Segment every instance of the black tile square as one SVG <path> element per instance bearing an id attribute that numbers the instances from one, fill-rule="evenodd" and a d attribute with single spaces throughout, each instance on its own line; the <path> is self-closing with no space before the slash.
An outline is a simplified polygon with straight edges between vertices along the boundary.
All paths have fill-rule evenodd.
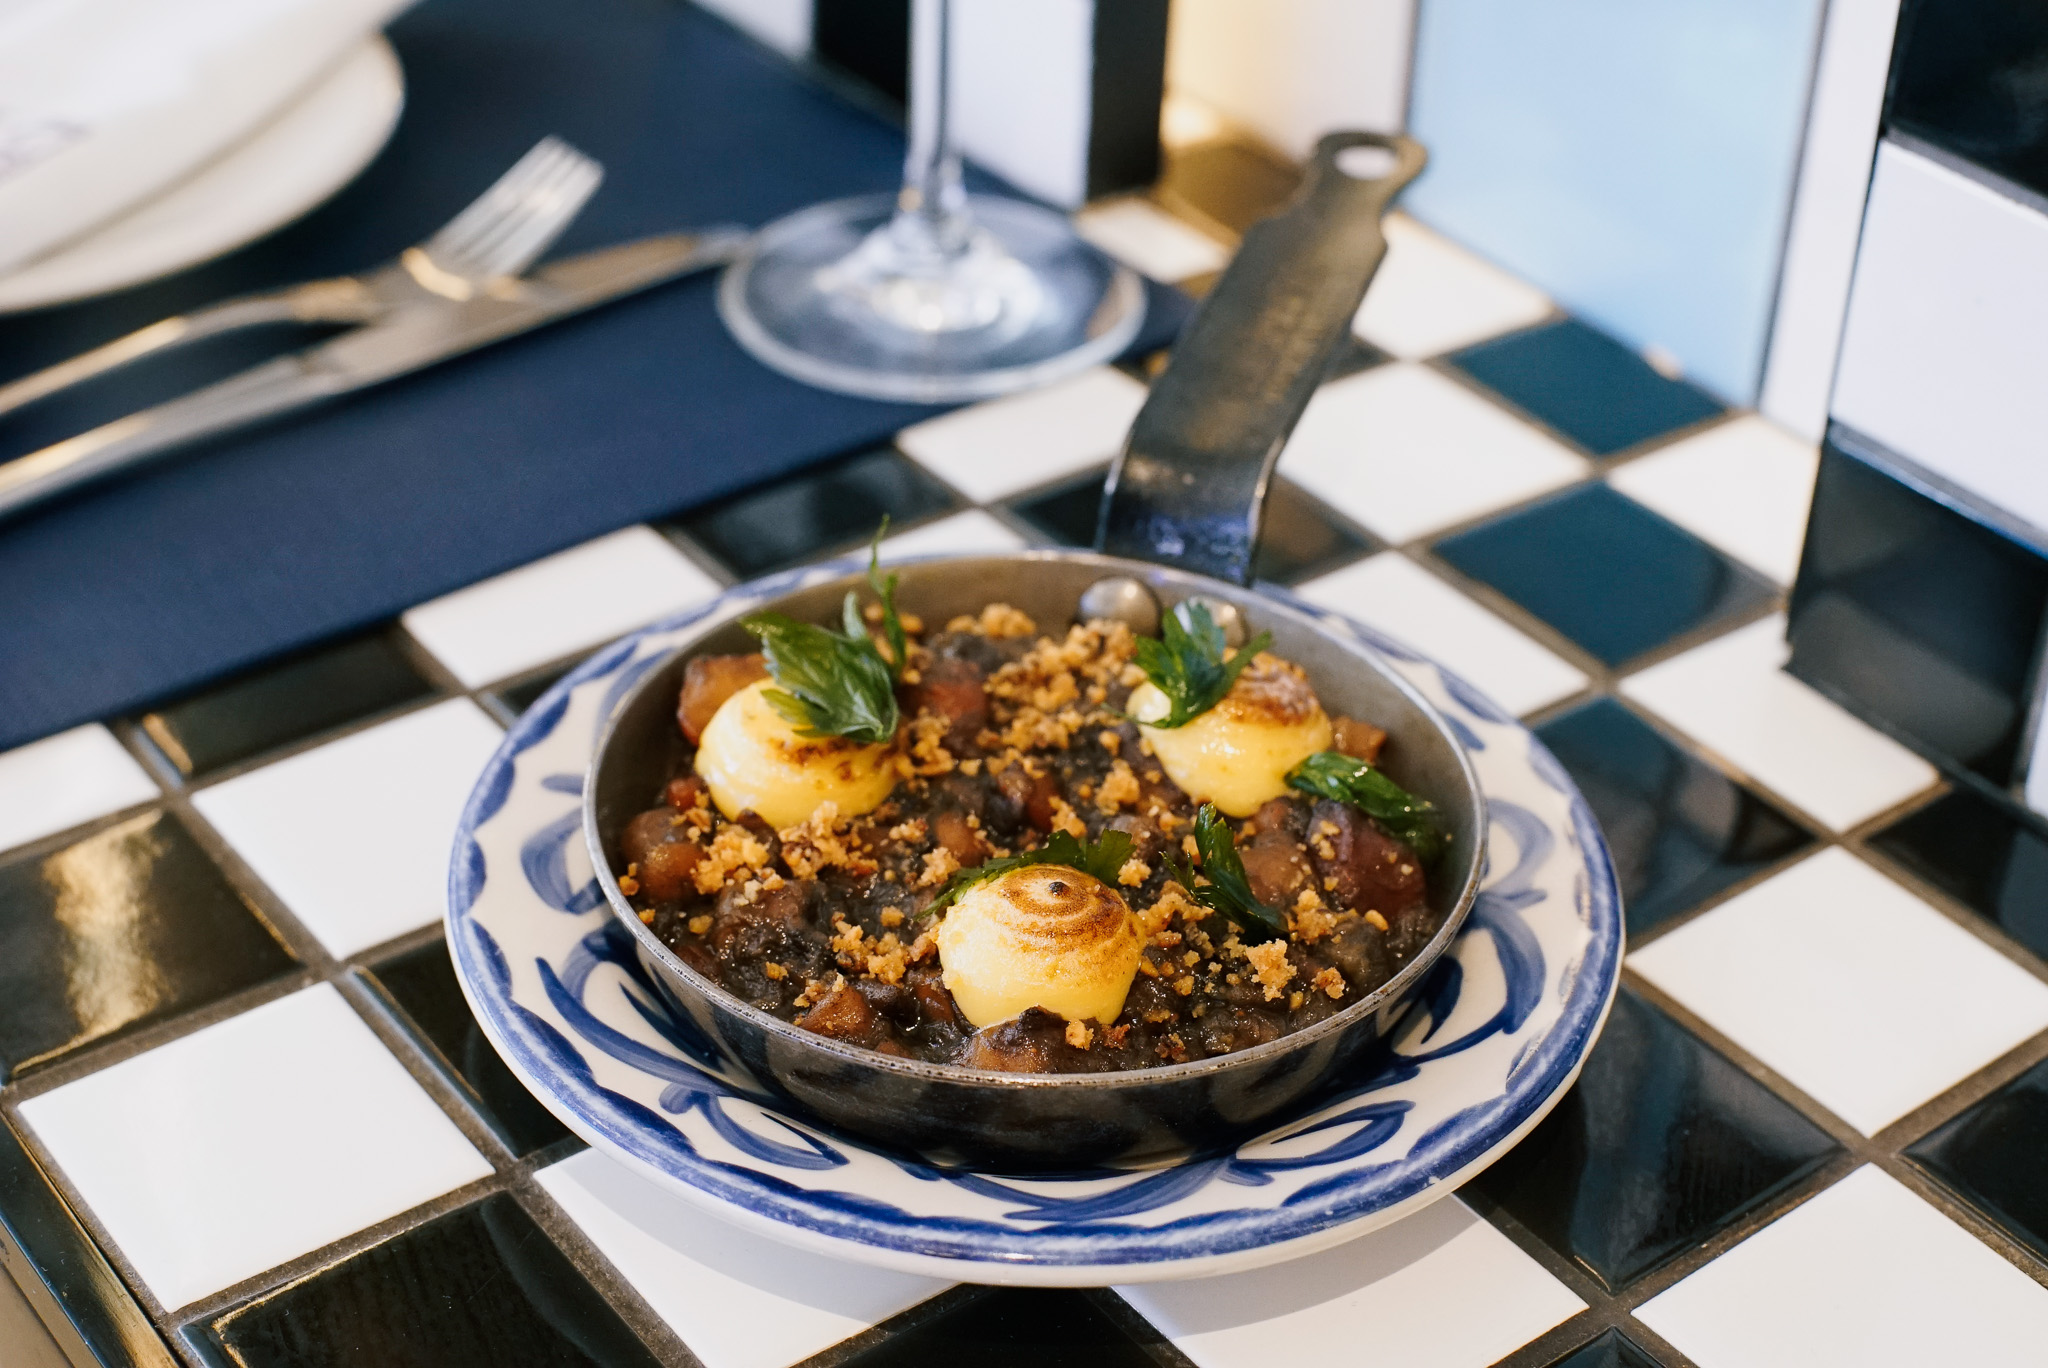
<path id="1" fill-rule="evenodd" d="M 1335 514 L 1297 485 L 1277 476 L 1271 481 L 1260 542 L 1253 560 L 1256 578 L 1291 585 L 1326 573 L 1380 548 L 1376 541 Z M 1052 489 L 1020 499 L 1010 506 L 1022 519 L 1059 545 L 1092 546 L 1105 471 L 1095 471 Z"/>
<path id="2" fill-rule="evenodd" d="M 434 687 L 416 670 L 390 630 L 385 629 L 279 659 L 147 713 L 139 720 L 144 732 L 181 774 L 192 777 L 428 695 Z"/>
<path id="3" fill-rule="evenodd" d="M 683 515 L 674 523 L 743 579 L 805 561 L 829 551 L 866 542 L 887 514 L 896 527 L 959 506 L 959 501 L 938 480 L 891 448 L 863 454 Z"/>
<path id="4" fill-rule="evenodd" d="M 1607 456 L 1722 413 L 1723 405 L 1693 385 L 1661 375 L 1633 351 L 1581 321 L 1566 319 L 1475 345 L 1450 357 L 1451 363 L 1596 456 Z"/>
<path id="5" fill-rule="evenodd" d="M 2034 952 L 2048 959 L 2048 837 L 2033 823 L 2003 805 L 1967 788 L 1959 788 L 1900 819 L 1871 838 L 1873 846 L 1994 922 Z"/>
<path id="6" fill-rule="evenodd" d="M 1888 128 L 1917 136 L 2048 196 L 2048 84 L 2041 76 L 2048 68 L 2048 10 L 2034 0 L 1907 0 L 1899 22 L 1887 116 Z"/>
<path id="7" fill-rule="evenodd" d="M 1606 836 L 1620 881 L 1629 935 L 1635 937 L 1756 872 L 1813 844 L 1812 836 L 1768 802 L 1677 747 L 1621 703 L 1603 697 L 1546 722 L 1536 731 L 1579 784 Z"/>
<path id="8" fill-rule="evenodd" d="M 1355 333 L 1347 331 L 1330 358 L 1324 373 L 1324 383 L 1347 377 L 1386 363 L 1393 359 L 1389 354 L 1358 337 Z"/>
<path id="9" fill-rule="evenodd" d="M 0 863 L 0 1079 L 94 1042 L 208 1003 L 292 970 L 293 958 L 176 819 L 156 811 L 127 819 L 50 853 Z"/>
<path id="10" fill-rule="evenodd" d="M 1946 504 L 1915 487 L 1907 469 L 1837 426 L 1824 444 L 1802 563 L 1789 605 L 1790 671 L 1862 715 L 1950 763 L 2004 786 L 2015 778 L 2038 662 L 2048 633 L 2048 557 L 1997 530 L 1988 509 L 1973 518 L 1960 499 Z"/>
<path id="11" fill-rule="evenodd" d="M 448 1064 L 466 1082 L 486 1116 L 519 1155 L 528 1154 L 570 1134 L 510 1071 L 479 1028 L 458 984 L 445 943 L 440 940 L 376 966 L 374 977 Z"/>
<path id="12" fill-rule="evenodd" d="M 2048 1063 L 2044 1061 L 1943 1125 L 1907 1149 L 1908 1155 L 2018 1240 L 2048 1260 L 2048 1111 Z"/>
<path id="13" fill-rule="evenodd" d="M 225 1368 L 381 1368 L 655 1368 L 657 1360 L 510 1195 L 499 1194 L 415 1227 L 315 1275 L 227 1312 L 192 1332 L 204 1353 Z"/>
<path id="14" fill-rule="evenodd" d="M 1507 1156 L 1474 1180 L 1474 1185 L 1564 1257 L 1577 1262 L 1612 1289 L 1619 1289 L 1729 1225 L 1747 1210 L 1811 1172 L 1838 1148 L 1824 1132 L 1650 1004 L 1623 988 L 1579 1080 L 1548 1118 Z"/>
<path id="15" fill-rule="evenodd" d="M 1085 1295 L 1079 1291 L 1007 1288 L 996 1290 L 905 1331 L 846 1361 L 845 1368 L 1070 1368 L 1157 1368 L 1152 1359 Z"/>
<path id="16" fill-rule="evenodd" d="M 1599 481 L 1577 487 L 1436 543 L 1436 554 L 1468 576 L 1490 584 L 1609 665 L 1614 667 L 1687 632 L 1767 606 L 1777 594 L 1774 586 L 1693 535 Z"/>
<path id="17" fill-rule="evenodd" d="M 1659 1368 L 1658 1362 L 1618 1330 L 1609 1329 L 1591 1341 L 1550 1364 L 1546 1368 Z"/>

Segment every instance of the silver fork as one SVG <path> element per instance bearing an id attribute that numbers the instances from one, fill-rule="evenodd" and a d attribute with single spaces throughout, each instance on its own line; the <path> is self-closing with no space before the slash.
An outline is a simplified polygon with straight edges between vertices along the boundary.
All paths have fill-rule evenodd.
<path id="1" fill-rule="evenodd" d="M 397 306 L 429 294 L 463 301 L 489 289 L 494 281 L 521 274 L 562 234 L 597 188 L 603 177 L 602 166 L 560 139 L 543 138 L 490 187 L 425 242 L 405 250 L 395 262 L 362 275 L 331 278 L 223 302 L 155 323 L 63 362 L 0 387 L 0 416 L 143 357 L 208 337 L 269 322 L 364 323 L 375 321 Z"/>

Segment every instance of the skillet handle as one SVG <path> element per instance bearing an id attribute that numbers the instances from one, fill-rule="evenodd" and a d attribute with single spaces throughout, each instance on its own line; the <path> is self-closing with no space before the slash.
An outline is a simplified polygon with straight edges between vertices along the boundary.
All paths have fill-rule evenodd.
<path id="1" fill-rule="evenodd" d="M 1178 341 L 1166 371 L 1156 380 L 1107 478 L 1095 546 L 1112 554 L 1173 565 L 1248 585 L 1270 472 L 1345 334 L 1386 251 L 1380 220 L 1395 197 L 1423 168 L 1427 153 L 1407 137 L 1341 131 L 1321 138 L 1297 196 L 1279 213 L 1247 231 L 1238 252 Z"/>

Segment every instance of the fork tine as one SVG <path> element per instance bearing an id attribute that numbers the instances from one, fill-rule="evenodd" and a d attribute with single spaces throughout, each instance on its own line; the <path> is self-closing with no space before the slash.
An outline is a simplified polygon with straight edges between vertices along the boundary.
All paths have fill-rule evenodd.
<path id="1" fill-rule="evenodd" d="M 472 280 L 522 272 L 567 227 L 602 180 L 602 166 L 556 138 L 546 138 L 425 246 L 428 254 L 442 267 Z"/>
<path id="2" fill-rule="evenodd" d="M 508 218 L 488 240 L 476 244 L 469 255 L 485 278 L 521 273 L 564 232 L 602 181 L 602 170 L 592 161 L 566 167 L 562 175 L 543 188 L 537 188 L 528 198 L 529 212 Z"/>
<path id="3" fill-rule="evenodd" d="M 510 196 L 515 197 L 520 188 L 559 157 L 557 140 L 545 137 L 533 147 L 442 227 L 429 242 L 435 246 L 452 246 L 478 226 L 493 218 Z"/>
<path id="4" fill-rule="evenodd" d="M 557 139 L 551 137 L 542 139 L 498 179 L 422 245 L 436 260 L 466 257 L 470 246 L 482 235 L 491 231 L 507 213 L 516 210 L 529 186 L 549 175 L 562 161 L 567 148 Z"/>

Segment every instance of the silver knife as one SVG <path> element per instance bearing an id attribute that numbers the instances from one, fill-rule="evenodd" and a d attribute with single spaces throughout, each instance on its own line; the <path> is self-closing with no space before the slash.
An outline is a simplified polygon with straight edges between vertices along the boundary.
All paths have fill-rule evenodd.
<path id="1" fill-rule="evenodd" d="M 373 385 L 685 274 L 731 261 L 749 237 L 743 228 L 720 226 L 694 234 L 657 236 L 556 261 L 522 277 L 493 280 L 466 301 L 431 299 L 403 307 L 380 321 L 0 465 L 0 519 L 86 483 L 133 467 L 183 444 Z"/>

